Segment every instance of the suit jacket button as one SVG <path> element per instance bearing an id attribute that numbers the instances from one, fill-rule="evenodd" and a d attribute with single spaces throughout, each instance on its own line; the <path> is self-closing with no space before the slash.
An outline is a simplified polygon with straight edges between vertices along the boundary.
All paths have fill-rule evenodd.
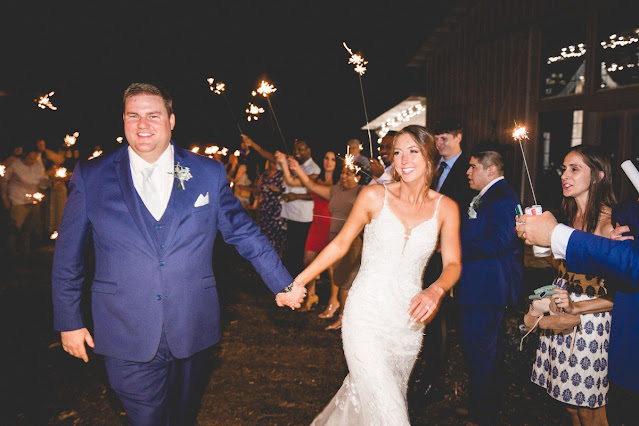
<path id="1" fill-rule="evenodd" d="M 162 296 L 160 295 L 156 295 L 156 300 L 158 300 L 158 301 L 162 299 Z"/>

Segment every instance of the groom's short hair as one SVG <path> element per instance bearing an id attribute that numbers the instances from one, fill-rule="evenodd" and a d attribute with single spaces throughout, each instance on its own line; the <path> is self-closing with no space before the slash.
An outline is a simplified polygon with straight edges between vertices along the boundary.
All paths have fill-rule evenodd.
<path id="1" fill-rule="evenodd" d="M 126 100 L 131 97 L 143 94 L 150 95 L 159 96 L 163 99 L 165 107 L 170 117 L 173 113 L 173 99 L 169 92 L 164 88 L 152 83 L 145 83 L 135 82 L 128 86 L 124 93 L 123 100 L 123 107 L 126 103 Z"/>

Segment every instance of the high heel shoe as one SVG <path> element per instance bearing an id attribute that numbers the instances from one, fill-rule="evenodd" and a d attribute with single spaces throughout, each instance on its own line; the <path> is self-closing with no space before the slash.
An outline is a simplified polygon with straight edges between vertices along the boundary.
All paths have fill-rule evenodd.
<path id="1" fill-rule="evenodd" d="M 341 316 L 340 316 L 337 321 L 330 325 L 325 328 L 325 330 L 329 331 L 332 330 L 338 330 L 342 328 L 342 321 Z"/>
<path id="2" fill-rule="evenodd" d="M 298 310 L 298 312 L 303 312 L 312 310 L 318 304 L 319 300 L 319 298 L 317 294 L 313 295 L 309 295 L 306 299 L 302 305 Z"/>
<path id="3" fill-rule="evenodd" d="M 338 303 L 336 304 L 329 304 L 329 306 L 323 312 L 318 315 L 318 317 L 324 319 L 328 319 L 332 318 L 339 309 L 340 308 L 340 304 Z"/>

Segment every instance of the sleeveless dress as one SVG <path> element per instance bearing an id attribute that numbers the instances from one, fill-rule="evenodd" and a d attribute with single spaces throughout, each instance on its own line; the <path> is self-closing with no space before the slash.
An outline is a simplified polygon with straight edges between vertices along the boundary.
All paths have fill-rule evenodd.
<path id="1" fill-rule="evenodd" d="M 422 275 L 427 262 L 434 250 L 438 239 L 437 210 L 442 197 L 438 200 L 434 216 L 407 231 L 388 205 L 386 192 L 383 206 L 377 217 L 365 226 L 361 266 L 348 295 L 342 320 L 342 333 L 343 347 L 349 371 L 340 389 L 320 414 L 313 420 L 312 425 L 410 425 L 406 397 L 409 378 L 421 346 L 423 335 L 423 324 L 411 321 L 408 310 L 412 298 L 422 290 Z"/>
<path id="2" fill-rule="evenodd" d="M 305 251 L 309 251 L 320 252 L 329 242 L 329 231 L 331 220 L 331 214 L 329 210 L 329 201 L 326 200 L 311 192 L 311 197 L 314 203 L 313 212 L 313 219 L 308 234 L 305 246 Z"/>
<path id="3" fill-rule="evenodd" d="M 596 408 L 606 405 L 608 398 L 608 352 L 612 315 L 608 312 L 592 314 L 581 314 L 581 323 L 576 332 L 557 333 L 550 330 L 542 330 L 532 371 L 531 381 L 547 390 L 548 395 L 561 402 L 576 406 Z M 567 271 L 565 260 L 561 260 L 554 284 L 568 291 L 570 297 L 574 302 L 596 298 L 606 294 L 603 279 L 592 275 L 579 274 Z"/>

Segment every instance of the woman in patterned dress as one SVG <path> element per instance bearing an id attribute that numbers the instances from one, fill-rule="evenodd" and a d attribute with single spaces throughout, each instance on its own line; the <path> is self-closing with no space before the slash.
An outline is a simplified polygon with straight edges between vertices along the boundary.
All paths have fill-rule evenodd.
<path id="1" fill-rule="evenodd" d="M 580 315 L 581 325 L 572 330 L 557 331 L 543 330 L 540 337 L 531 379 L 533 383 L 545 388 L 550 396 L 565 404 L 573 425 L 607 425 L 605 408 L 609 386 L 608 381 L 608 347 L 611 321 L 612 297 L 607 292 L 603 279 L 595 276 L 575 273 L 566 269 L 566 263 L 562 260 L 553 262 L 559 270 L 555 282 L 557 294 L 550 296 L 557 309 L 573 315 Z M 613 227 L 611 220 L 611 210 L 615 203 L 615 199 L 612 184 L 610 161 L 598 147 L 581 145 L 571 149 L 564 159 L 561 179 L 563 192 L 562 211 L 565 223 L 575 228 L 609 238 Z"/>
<path id="2" fill-rule="evenodd" d="M 284 189 L 282 172 L 278 170 L 277 163 L 266 160 L 265 169 L 258 179 L 258 183 L 257 187 L 259 190 L 258 199 L 258 223 L 261 230 L 281 257 L 285 238 L 284 221 L 281 217 L 281 201 L 280 196 Z"/>

